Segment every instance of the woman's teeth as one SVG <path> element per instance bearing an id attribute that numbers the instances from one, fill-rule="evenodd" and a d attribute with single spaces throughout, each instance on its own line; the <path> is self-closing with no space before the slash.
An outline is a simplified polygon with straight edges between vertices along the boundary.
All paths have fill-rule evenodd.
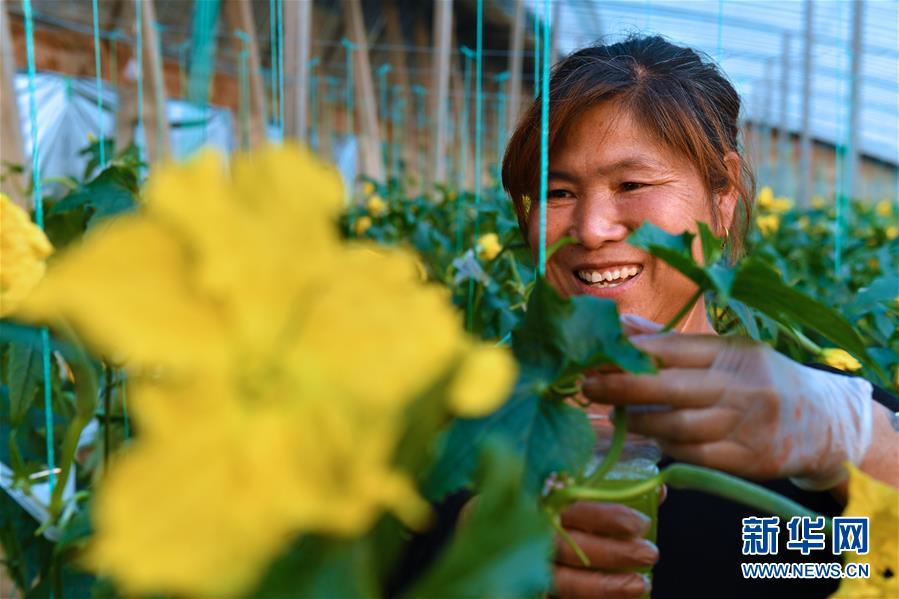
<path id="1" fill-rule="evenodd" d="M 601 271 L 593 270 L 579 270 L 576 274 L 579 279 L 584 282 L 596 287 L 614 287 L 639 274 L 642 270 L 642 266 L 631 266 L 629 267 L 621 267 Z"/>

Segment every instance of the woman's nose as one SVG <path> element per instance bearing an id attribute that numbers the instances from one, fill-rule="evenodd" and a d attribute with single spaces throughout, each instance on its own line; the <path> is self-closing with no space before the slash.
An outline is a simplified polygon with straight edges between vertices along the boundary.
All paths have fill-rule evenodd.
<path id="1" fill-rule="evenodd" d="M 617 209 L 608 198 L 590 198 L 585 201 L 579 202 L 569 235 L 576 239 L 580 244 L 589 249 L 596 249 L 605 243 L 624 240 L 628 234 L 628 229 L 621 219 Z"/>

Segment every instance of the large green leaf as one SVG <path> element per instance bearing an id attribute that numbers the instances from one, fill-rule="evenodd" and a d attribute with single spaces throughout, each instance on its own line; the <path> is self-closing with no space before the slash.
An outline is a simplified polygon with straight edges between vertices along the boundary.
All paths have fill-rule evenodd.
<path id="1" fill-rule="evenodd" d="M 377 596 L 376 581 L 372 567 L 372 549 L 366 537 L 349 540 L 341 540 L 307 536 L 300 539 L 271 565 L 256 589 L 248 595 L 256 599 L 278 599 L 300 597 L 304 599 L 365 598 Z"/>
<path id="2" fill-rule="evenodd" d="M 645 223 L 627 238 L 629 242 L 663 259 L 698 284 L 702 289 L 717 292 L 719 304 L 735 299 L 789 328 L 806 327 L 851 353 L 883 377 L 880 367 L 867 353 L 865 342 L 850 324 L 835 310 L 786 284 L 775 269 L 763 259 L 751 256 L 744 259 L 733 269 L 717 262 L 704 267 L 696 264 L 690 251 L 693 234 L 672 235 L 649 223 Z M 713 239 L 706 226 L 700 223 L 699 227 L 704 250 L 710 257 L 714 257 Z M 747 317 L 739 310 L 738 314 L 748 327 Z"/>
<path id="3" fill-rule="evenodd" d="M 526 488 L 535 493 L 540 490 L 546 477 L 554 472 L 579 472 L 589 460 L 594 440 L 594 433 L 583 411 L 556 400 L 545 400 L 541 396 L 548 382 L 526 369 L 518 382 L 511 398 L 494 413 L 480 419 L 457 419 L 442 436 L 437 458 L 426 476 L 425 492 L 431 499 L 439 499 L 448 493 L 471 484 L 478 457 L 488 439 L 494 437 L 502 439 L 509 443 L 524 462 Z"/>
<path id="4" fill-rule="evenodd" d="M 733 297 L 789 327 L 799 325 L 809 328 L 838 346 L 851 353 L 876 371 L 881 370 L 876 362 L 868 355 L 864 341 L 850 324 L 836 311 L 784 283 L 776 271 L 763 261 L 750 257 L 743 260 L 739 266 L 732 290 Z"/>
<path id="5" fill-rule="evenodd" d="M 410 599 L 442 597 L 465 598 L 500 597 L 535 597 L 550 585 L 549 559 L 552 549 L 551 529 L 546 519 L 538 510 L 535 496 L 521 491 L 521 463 L 509 449 L 500 445 L 489 444 L 484 454 L 479 483 L 480 495 L 470 517 L 457 530 L 452 542 L 439 557 L 436 563 L 413 587 L 406 596 Z"/>

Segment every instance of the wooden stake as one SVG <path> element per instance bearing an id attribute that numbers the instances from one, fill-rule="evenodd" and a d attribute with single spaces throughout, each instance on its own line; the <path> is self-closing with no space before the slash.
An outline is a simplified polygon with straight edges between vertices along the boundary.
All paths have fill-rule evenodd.
<path id="1" fill-rule="evenodd" d="M 448 131 L 447 123 L 448 115 L 447 96 L 449 92 L 451 41 L 453 10 L 453 0 L 434 0 L 434 21 L 433 25 L 435 45 L 435 59 L 433 64 L 432 81 L 431 112 L 435 129 L 434 141 L 432 147 L 433 172 L 430 182 L 443 182 L 447 179 L 446 164 L 445 160 Z"/>
<path id="2" fill-rule="evenodd" d="M 252 11 L 252 3 L 248 0 L 225 0 L 223 8 L 224 19 L 232 33 L 235 29 L 244 32 L 248 37 L 247 48 L 248 54 L 249 88 L 250 103 L 249 110 L 249 139 L 250 147 L 255 148 L 266 141 L 266 130 L 265 117 L 266 113 L 264 84 L 261 70 L 260 53 L 255 23 Z M 238 53 L 244 49 L 243 42 L 235 37 L 234 46 Z M 293 4 L 294 0 L 287 0 L 285 11 Z"/>
<path id="3" fill-rule="evenodd" d="M 166 112 L 167 97 L 163 69 L 163 58 L 161 57 L 154 0 L 128 0 L 139 4 L 142 19 L 144 64 L 143 72 L 145 89 L 149 90 L 144 99 L 144 130 L 147 148 L 147 162 L 153 162 L 168 157 L 171 153 L 171 145 L 169 133 L 169 124 Z"/>
<path id="4" fill-rule="evenodd" d="M 311 45 L 311 28 L 313 0 L 289 0 L 284 4 L 285 34 L 285 72 L 289 82 L 285 84 L 286 120 L 285 135 L 307 144 L 308 126 L 308 109 Z"/>
<path id="5" fill-rule="evenodd" d="M 0 115 L 0 161 L 13 165 L 20 165 L 28 169 L 25 159 L 25 153 L 15 86 L 15 60 L 12 44 L 12 37 L 5 0 L 0 0 L 0 64 Z M 24 208 L 28 208 L 32 201 L 25 192 L 24 177 L 7 172 L 11 178 L 4 183 L 3 190 L 13 202 Z"/>
<path id="6" fill-rule="evenodd" d="M 406 59 L 406 53 L 402 49 L 405 42 L 400 22 L 398 9 L 395 0 L 384 5 L 383 10 L 385 21 L 385 30 L 387 41 L 391 48 L 388 54 L 397 83 L 408 95 L 405 118 L 408 133 L 405 132 L 404 157 L 407 168 L 414 169 L 418 163 L 416 148 L 418 144 L 417 135 L 421 133 L 417 128 L 416 119 L 417 114 L 416 109 L 417 102 L 411 86 Z M 419 173 L 419 178 L 423 177 L 423 173 Z M 413 130 L 417 134 L 412 134 Z"/>
<path id="7" fill-rule="evenodd" d="M 510 131 L 516 125 L 522 101 L 521 92 L 524 44 L 525 18 L 526 14 L 524 0 L 515 0 L 515 7 L 510 44 L 510 52 L 508 69 L 510 74 L 508 85 L 508 95 L 506 131 Z"/>
<path id="8" fill-rule="evenodd" d="M 361 129 L 359 139 L 360 163 L 363 173 L 379 181 L 384 181 L 385 173 L 381 152 L 381 140 L 377 114 L 377 109 L 369 57 L 369 52 L 362 8 L 360 0 L 347 0 L 347 36 L 356 46 L 353 56 L 354 64 L 354 84 L 357 96 L 356 110 Z"/>

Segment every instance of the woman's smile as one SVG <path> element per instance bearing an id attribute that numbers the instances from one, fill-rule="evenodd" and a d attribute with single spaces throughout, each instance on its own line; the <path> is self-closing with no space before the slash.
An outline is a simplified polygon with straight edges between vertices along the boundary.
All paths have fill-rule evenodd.
<path id="1" fill-rule="evenodd" d="M 579 289 L 579 294 L 593 295 L 599 297 L 614 297 L 627 292 L 631 288 L 638 284 L 644 269 L 642 264 L 635 262 L 588 262 L 577 264 L 572 270 L 572 275 Z"/>

